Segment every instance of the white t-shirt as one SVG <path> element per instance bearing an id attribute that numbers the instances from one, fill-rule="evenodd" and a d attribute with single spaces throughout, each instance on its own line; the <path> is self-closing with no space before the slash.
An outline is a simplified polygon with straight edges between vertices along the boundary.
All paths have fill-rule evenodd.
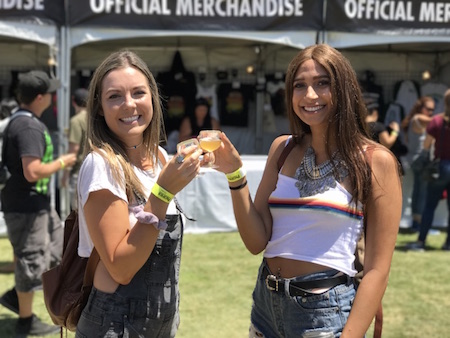
<path id="1" fill-rule="evenodd" d="M 122 187 L 121 184 L 114 179 L 110 165 L 99 153 L 91 152 L 85 159 L 80 169 L 78 181 L 78 200 L 79 222 L 79 242 L 78 253 L 80 257 L 89 257 L 94 246 L 89 234 L 86 223 L 84 212 L 84 206 L 91 192 L 107 189 L 116 196 L 128 203 L 125 187 Z M 159 175 L 161 170 L 159 165 L 155 174 L 153 171 L 144 171 L 134 166 L 134 171 L 143 184 L 145 196 L 149 196 L 151 190 Z M 132 207 L 137 205 L 137 201 L 132 201 L 129 205 L 129 214 L 130 228 L 132 228 L 137 221 L 134 215 L 131 211 Z M 169 205 L 166 215 L 177 213 L 175 203 L 172 201 Z M 166 151 L 160 147 L 159 149 L 163 153 L 166 160 L 168 159 Z"/>

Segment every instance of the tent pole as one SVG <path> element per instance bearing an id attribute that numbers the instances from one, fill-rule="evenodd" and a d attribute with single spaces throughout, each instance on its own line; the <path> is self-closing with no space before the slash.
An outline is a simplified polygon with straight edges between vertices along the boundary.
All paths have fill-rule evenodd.
<path id="1" fill-rule="evenodd" d="M 60 30 L 59 49 L 58 53 L 59 59 L 59 77 L 62 85 L 58 92 L 58 124 L 59 146 L 59 154 L 63 154 L 67 152 L 67 139 L 70 114 L 70 67 L 68 61 L 70 57 L 67 42 L 67 28 L 61 25 Z M 68 215 L 70 202 L 69 199 L 69 192 L 67 187 L 59 187 L 60 197 L 60 216 L 62 220 Z M 59 172 L 61 178 L 63 173 Z"/>

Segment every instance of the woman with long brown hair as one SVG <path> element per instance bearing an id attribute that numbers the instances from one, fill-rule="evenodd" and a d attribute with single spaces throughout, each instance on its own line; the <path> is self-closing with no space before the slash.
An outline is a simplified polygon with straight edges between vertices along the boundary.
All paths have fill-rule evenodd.
<path id="1" fill-rule="evenodd" d="M 263 176 L 253 202 L 249 194 L 245 172 L 239 154 L 226 136 L 222 134 L 223 146 L 215 153 L 218 170 L 227 174 L 236 219 L 241 237 L 248 250 L 253 254 L 264 253 L 254 291 L 251 315 L 250 337 L 363 337 L 371 324 L 386 289 L 401 216 L 401 184 L 397 159 L 388 149 L 370 139 L 366 129 L 365 117 L 367 112 L 356 75 L 349 62 L 339 51 L 325 44 L 309 46 L 297 54 L 288 66 L 286 77 L 286 102 L 292 135 L 279 137 L 272 142 Z M 355 249 L 364 227 L 366 236 L 364 276 L 357 290 L 354 285 L 355 267 Z M 283 164 L 278 163 L 283 153 L 287 155 Z M 289 153 L 284 152 L 287 147 L 292 147 Z"/>

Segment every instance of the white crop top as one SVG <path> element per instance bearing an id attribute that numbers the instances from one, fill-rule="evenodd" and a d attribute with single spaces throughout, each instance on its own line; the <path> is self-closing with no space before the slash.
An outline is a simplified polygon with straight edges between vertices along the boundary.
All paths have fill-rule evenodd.
<path id="1" fill-rule="evenodd" d="M 79 223 L 79 242 L 78 253 L 80 257 L 89 257 L 94 246 L 89 234 L 86 223 L 84 212 L 84 206 L 91 192 L 107 189 L 115 195 L 128 203 L 126 191 L 118 182 L 114 180 L 110 166 L 100 154 L 93 152 L 86 156 L 80 169 L 78 181 L 78 201 Z M 134 166 L 135 173 L 143 184 L 145 196 L 149 196 L 151 190 L 158 177 L 161 170 L 159 165 L 155 173 L 152 171 L 144 171 Z M 133 200 L 129 205 L 129 213 L 130 229 L 137 221 L 130 209 L 138 203 Z M 167 215 L 177 213 L 174 201 L 171 201 L 167 210 Z M 167 161 L 167 154 L 165 150 L 160 147 L 160 151 L 162 151 Z"/>
<path id="2" fill-rule="evenodd" d="M 363 214 L 361 202 L 356 207 L 353 202 L 350 206 L 351 195 L 337 182 L 336 188 L 331 188 L 319 194 L 304 198 L 299 198 L 299 192 L 295 184 L 297 180 L 279 173 L 276 188 L 269 198 L 269 205 L 273 219 L 272 236 L 265 249 L 264 256 L 268 258 L 278 257 L 315 263 L 344 272 L 350 276 L 354 276 L 357 272 L 354 267 L 354 257 L 357 241 L 359 240 L 363 224 Z"/>

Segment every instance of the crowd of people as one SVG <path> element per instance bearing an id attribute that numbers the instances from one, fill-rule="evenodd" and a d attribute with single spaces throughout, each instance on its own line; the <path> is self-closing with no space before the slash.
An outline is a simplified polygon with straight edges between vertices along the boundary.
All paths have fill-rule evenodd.
<path id="1" fill-rule="evenodd" d="M 18 110 L 9 121 L 4 139 L 7 144 L 3 156 L 11 175 L 1 193 L 1 202 L 15 259 L 15 287 L 0 297 L 0 303 L 18 314 L 16 336 L 55 334 L 60 328 L 43 323 L 32 311 L 33 293 L 40 288 L 42 273 L 59 262 L 62 251 L 62 223 L 50 202 L 50 178 L 60 170 L 64 171 L 61 184 L 71 191 L 71 209 L 78 209 L 80 229 L 79 257 L 89 257 L 94 247 L 100 256 L 90 296 L 78 322 L 76 337 L 120 337 L 126 334 L 142 337 L 175 337 L 180 322 L 179 303 L 179 279 L 183 234 L 182 216 L 175 196 L 198 175 L 201 167 L 212 164 L 228 181 L 235 219 L 243 242 L 250 254 L 263 253 L 253 292 L 249 337 L 295 337 L 299 336 L 364 337 L 377 312 L 387 285 L 402 212 L 402 167 L 398 155 L 389 150 L 402 132 L 409 151 L 407 157 L 410 163 L 430 157 L 431 148 L 440 161 L 439 178 L 424 184 L 420 170 L 414 171 L 413 206 L 413 227 L 419 231 L 418 241 L 411 244 L 410 249 L 424 249 L 426 237 L 432 224 L 434 211 L 444 191 L 450 187 L 450 148 L 446 147 L 450 136 L 450 90 L 445 93 L 445 111 L 436 115 L 433 98 L 421 97 L 403 122 L 384 126 L 378 122 L 378 106 L 365 100 L 355 72 L 347 58 L 337 50 L 323 43 L 302 49 L 288 64 L 285 78 L 286 112 L 290 122 L 291 135 L 281 135 L 273 141 L 256 195 L 251 197 L 241 156 L 225 133 L 220 133 L 220 148 L 205 155 L 199 147 L 189 147 L 172 157 L 162 146 L 164 123 L 161 94 L 154 76 L 144 61 L 133 51 L 122 50 L 109 54 L 95 70 L 88 89 L 78 88 L 73 95 L 74 115 L 71 119 L 68 137 L 69 151 L 55 158 L 51 138 L 46 127 L 38 118 L 51 102 L 51 94 L 59 88 L 59 82 L 38 70 L 20 75 L 17 90 Z M 201 130 L 220 129 L 219 121 L 210 115 L 210 102 L 199 97 L 192 115 L 182 120 L 175 144 L 197 136 Z M 355 254 L 361 242 L 365 257 L 362 270 L 355 265 Z M 442 249 L 450 250 L 450 234 Z M 356 281 L 357 273 L 363 273 L 363 279 Z"/>
<path id="2" fill-rule="evenodd" d="M 447 228 L 447 238 L 441 249 L 443 250 L 450 251 L 450 148 L 448 146 L 450 139 L 450 89 L 444 93 L 444 101 L 445 111 L 434 115 L 427 122 L 425 139 L 423 141 L 422 150 L 417 156 L 418 160 L 428 164 L 430 156 L 439 160 L 439 167 L 434 177 L 426 182 L 425 192 L 425 196 L 419 196 L 418 199 L 424 199 L 422 206 L 422 210 L 419 228 L 418 226 L 419 233 L 417 241 L 413 242 L 408 245 L 408 249 L 422 251 L 426 249 L 425 242 L 433 222 L 435 212 L 439 202 L 444 197 L 447 201 L 447 205 L 449 213 L 449 222 Z M 420 177 L 424 181 L 424 177 Z M 431 105 L 428 110 L 431 110 Z"/>

